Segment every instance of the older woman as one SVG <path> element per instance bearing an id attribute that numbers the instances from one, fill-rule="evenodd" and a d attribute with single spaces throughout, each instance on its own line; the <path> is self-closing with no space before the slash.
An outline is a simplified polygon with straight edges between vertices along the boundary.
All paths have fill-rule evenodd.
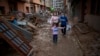
<path id="1" fill-rule="evenodd" d="M 59 18 L 55 12 L 51 17 L 51 24 L 55 24 L 53 23 L 59 24 Z"/>

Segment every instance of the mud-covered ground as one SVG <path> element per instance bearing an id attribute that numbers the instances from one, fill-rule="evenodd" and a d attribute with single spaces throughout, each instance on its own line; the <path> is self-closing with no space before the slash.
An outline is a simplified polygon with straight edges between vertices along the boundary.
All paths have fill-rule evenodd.
<path id="1" fill-rule="evenodd" d="M 33 41 L 31 43 L 32 47 L 33 45 L 34 52 L 33 56 L 82 56 L 83 54 L 77 43 L 77 42 L 74 37 L 74 36 L 71 31 L 67 31 L 67 32 L 66 36 L 63 36 L 59 30 L 59 33 L 58 42 L 56 46 L 52 41 L 52 36 L 50 28 L 50 25 L 46 23 L 44 24 L 42 24 L 40 29 L 39 27 L 38 34 L 39 35 L 34 36 Z"/>

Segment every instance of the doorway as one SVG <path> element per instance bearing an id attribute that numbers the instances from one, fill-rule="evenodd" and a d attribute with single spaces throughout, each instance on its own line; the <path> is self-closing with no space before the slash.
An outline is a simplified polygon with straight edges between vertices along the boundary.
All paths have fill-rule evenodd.
<path id="1" fill-rule="evenodd" d="M 0 15 L 5 14 L 5 7 L 4 6 L 0 6 Z"/>

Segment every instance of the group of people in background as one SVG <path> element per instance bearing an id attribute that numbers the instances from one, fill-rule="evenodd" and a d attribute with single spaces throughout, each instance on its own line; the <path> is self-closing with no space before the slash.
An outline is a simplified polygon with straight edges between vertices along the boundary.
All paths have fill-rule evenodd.
<path id="1" fill-rule="evenodd" d="M 55 13 L 53 13 L 51 17 L 51 26 L 53 38 L 53 43 L 55 43 L 56 45 L 57 41 L 59 32 L 59 29 L 61 29 L 62 35 L 66 35 L 66 29 L 68 22 L 67 15 L 66 17 L 64 13 L 63 13 L 60 15 L 59 16 Z"/>
<path id="2" fill-rule="evenodd" d="M 55 43 L 56 44 L 58 39 L 59 31 L 60 29 L 61 31 L 63 36 L 65 37 L 66 33 L 66 28 L 68 23 L 68 19 L 66 15 L 63 13 L 60 15 L 55 14 L 57 13 L 53 13 L 50 20 L 51 22 L 51 27 L 53 38 L 53 43 Z M 17 25 L 18 25 L 18 23 L 16 17 L 12 16 L 11 18 L 11 22 Z"/>

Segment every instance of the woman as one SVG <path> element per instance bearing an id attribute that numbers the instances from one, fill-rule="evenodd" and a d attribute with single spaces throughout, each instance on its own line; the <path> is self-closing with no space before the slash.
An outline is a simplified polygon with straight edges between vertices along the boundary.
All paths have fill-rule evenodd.
<path id="1" fill-rule="evenodd" d="M 51 17 L 51 22 L 52 26 L 54 23 L 59 24 L 59 18 L 55 12 Z"/>

